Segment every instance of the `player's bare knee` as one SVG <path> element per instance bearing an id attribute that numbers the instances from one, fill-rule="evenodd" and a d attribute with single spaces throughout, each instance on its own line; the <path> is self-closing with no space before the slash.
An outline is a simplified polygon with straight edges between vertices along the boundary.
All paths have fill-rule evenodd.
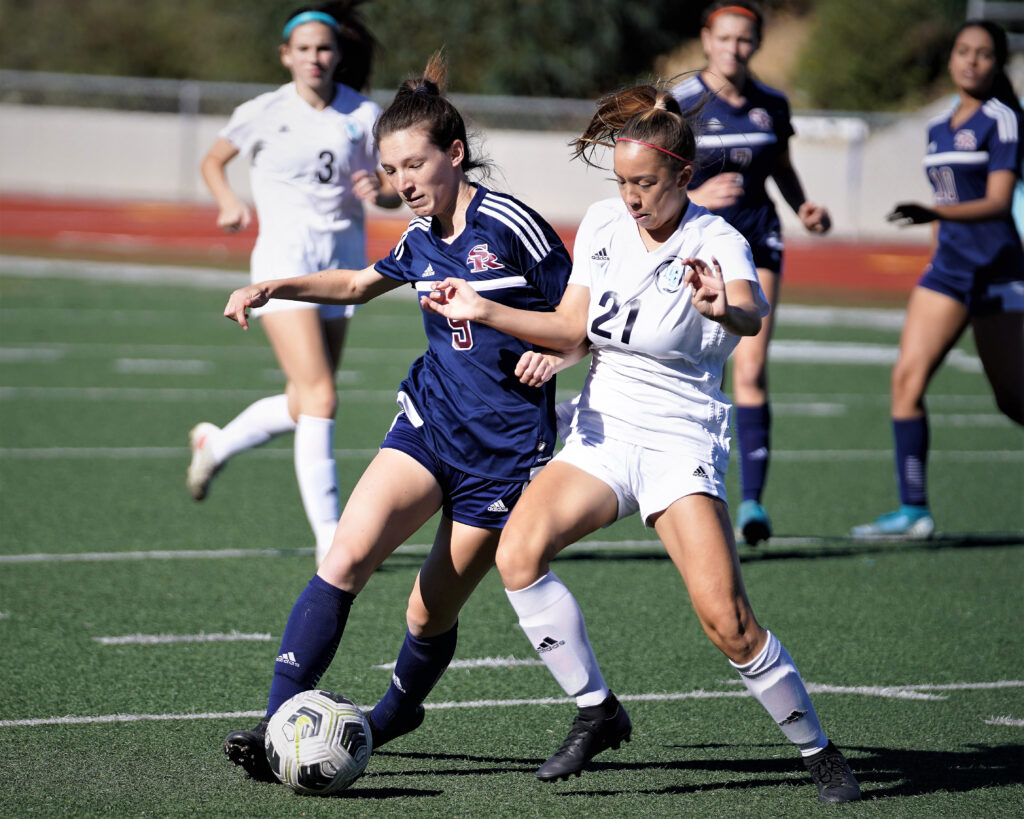
<path id="1" fill-rule="evenodd" d="M 519 541 L 507 541 L 503 539 L 496 553 L 495 562 L 503 583 L 507 589 L 519 590 L 530 585 L 546 573 L 548 563 L 544 560 L 542 550 L 532 548 L 529 544 Z"/>

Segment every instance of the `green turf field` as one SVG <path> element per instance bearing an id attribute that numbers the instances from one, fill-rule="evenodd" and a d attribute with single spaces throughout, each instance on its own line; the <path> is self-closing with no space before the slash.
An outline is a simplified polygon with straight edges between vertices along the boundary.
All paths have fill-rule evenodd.
<path id="1" fill-rule="evenodd" d="M 699 629 L 674 568 L 635 519 L 608 528 L 566 552 L 554 567 L 579 598 L 605 675 L 634 718 L 633 742 L 601 756 L 582 778 L 545 787 L 532 772 L 561 742 L 575 712 L 545 670 L 535 661 L 493 572 L 463 612 L 456 661 L 432 694 L 423 728 L 375 753 L 364 777 L 336 799 L 302 798 L 282 787 L 250 783 L 221 756 L 220 741 L 229 730 L 251 726 L 263 706 L 278 639 L 292 602 L 313 572 L 312 543 L 294 482 L 289 438 L 239 457 L 218 477 L 206 502 L 195 505 L 183 489 L 187 430 L 200 419 L 223 423 L 252 399 L 278 391 L 281 377 L 259 329 L 246 333 L 218 316 L 229 288 L 163 275 L 158 284 L 14 275 L 14 262 L 0 260 L 0 722 L 0 815 L 421 816 L 813 816 L 825 813 L 794 752 Z M 778 535 L 767 546 L 741 550 L 747 588 L 760 620 L 778 634 L 798 663 L 828 734 L 846 751 L 866 800 L 843 810 L 860 816 L 1024 816 L 1024 646 L 1017 628 L 1024 574 L 1024 433 L 998 414 L 968 341 L 937 376 L 931 394 L 933 456 L 929 476 L 938 533 L 928 544 L 858 543 L 845 538 L 848 528 L 896 505 L 887 408 L 888 374 L 900 318 L 891 312 L 793 310 L 781 313 L 773 371 L 775 453 L 766 500 Z M 336 447 L 343 493 L 347 492 L 379 442 L 394 412 L 393 391 L 424 342 L 416 304 L 409 299 L 387 298 L 361 309 L 353 325 L 342 373 Z M 384 690 L 404 631 L 404 605 L 430 533 L 424 531 L 385 564 L 355 605 L 342 647 L 321 685 L 370 706 Z M 572 370 L 561 382 L 567 396 L 583 375 Z"/>

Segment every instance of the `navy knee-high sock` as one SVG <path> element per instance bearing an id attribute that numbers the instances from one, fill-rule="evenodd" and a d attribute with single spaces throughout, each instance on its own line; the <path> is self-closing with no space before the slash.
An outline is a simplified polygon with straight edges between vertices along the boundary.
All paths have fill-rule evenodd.
<path id="1" fill-rule="evenodd" d="M 331 585 L 315 574 L 295 603 L 285 628 L 274 670 L 266 714 L 271 715 L 288 699 L 298 693 L 315 687 L 333 658 L 342 636 L 355 595 Z"/>
<path id="2" fill-rule="evenodd" d="M 926 416 L 914 419 L 892 421 L 895 447 L 896 471 L 901 503 L 905 505 L 927 506 L 926 468 L 929 445 L 929 428 Z"/>
<path id="3" fill-rule="evenodd" d="M 407 632 L 397 660 L 391 683 L 387 692 L 372 710 L 370 719 L 375 727 L 382 728 L 394 719 L 402 719 L 424 701 L 453 658 L 457 641 L 457 624 L 446 633 L 433 637 L 418 638 Z"/>
<path id="4" fill-rule="evenodd" d="M 741 484 L 742 500 L 753 500 L 759 503 L 765 484 L 769 464 L 771 415 L 769 403 L 758 406 L 736 406 L 735 411 L 736 426 L 741 472 L 740 476 Z"/>

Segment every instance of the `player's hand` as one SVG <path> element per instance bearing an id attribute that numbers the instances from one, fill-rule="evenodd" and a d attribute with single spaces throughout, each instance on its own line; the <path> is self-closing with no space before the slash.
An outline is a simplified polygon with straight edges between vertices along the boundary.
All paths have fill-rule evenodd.
<path id="1" fill-rule="evenodd" d="M 689 196 L 695 203 L 713 211 L 722 209 L 736 204 L 744 193 L 743 182 L 743 176 L 738 173 L 723 173 L 712 177 L 698 188 L 689 191 Z"/>
<path id="2" fill-rule="evenodd" d="M 830 215 L 827 208 L 809 201 L 805 201 L 798 209 L 797 214 L 806 229 L 811 232 L 821 234 L 827 233 L 831 226 L 831 222 Z"/>
<path id="3" fill-rule="evenodd" d="M 480 297 L 468 282 L 461 278 L 449 277 L 441 281 L 434 282 L 430 292 L 420 296 L 420 304 L 422 309 L 441 315 L 452 320 L 480 321 L 488 301 Z"/>
<path id="4" fill-rule="evenodd" d="M 551 379 L 555 373 L 555 366 L 550 356 L 538 351 L 530 350 L 523 353 L 517 364 L 514 372 L 522 384 L 533 387 L 539 387 Z"/>
<path id="5" fill-rule="evenodd" d="M 380 181 L 376 174 L 364 170 L 360 170 L 351 175 L 352 190 L 356 197 L 363 202 L 374 202 L 380 193 L 381 189 Z"/>
<path id="6" fill-rule="evenodd" d="M 887 221 L 903 226 L 928 223 L 937 219 L 937 214 L 933 210 L 915 203 L 899 203 L 886 217 Z"/>
<path id="7" fill-rule="evenodd" d="M 251 210 L 239 200 L 227 206 L 220 208 L 216 223 L 221 230 L 227 233 L 232 233 L 247 229 L 252 222 Z"/>
<path id="8" fill-rule="evenodd" d="M 728 309 L 724 278 L 720 265 L 716 258 L 712 257 L 712 267 L 699 258 L 689 258 L 682 261 L 688 267 L 683 279 L 684 283 L 692 288 L 691 302 L 700 314 L 708 318 L 717 320 L 724 316 Z"/>
<path id="9" fill-rule="evenodd" d="M 223 312 L 225 317 L 235 321 L 244 329 L 248 330 L 248 309 L 263 306 L 269 301 L 269 297 L 264 289 L 258 285 L 250 285 L 239 289 L 231 293 Z"/>

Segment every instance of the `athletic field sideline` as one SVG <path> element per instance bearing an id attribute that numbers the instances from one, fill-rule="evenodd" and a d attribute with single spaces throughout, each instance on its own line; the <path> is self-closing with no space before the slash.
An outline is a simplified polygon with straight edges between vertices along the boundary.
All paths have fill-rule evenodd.
<path id="1" fill-rule="evenodd" d="M 196 505 L 183 490 L 187 430 L 198 420 L 224 421 L 255 397 L 274 394 L 282 380 L 259 329 L 244 333 L 219 315 L 228 291 L 245 278 L 222 271 L 0 257 L 0 635 L 7 659 L 0 669 L 0 815 L 469 816 L 820 816 L 826 812 L 791 748 L 700 631 L 675 571 L 650 532 L 631 519 L 609 527 L 568 550 L 553 566 L 578 597 L 607 679 L 634 719 L 633 742 L 601 755 L 580 779 L 544 786 L 532 772 L 561 742 L 575 712 L 522 635 L 493 571 L 464 610 L 456 659 L 429 699 L 424 726 L 374 755 L 364 777 L 335 799 L 300 798 L 285 788 L 248 782 L 220 754 L 222 736 L 259 718 L 287 610 L 313 571 L 312 545 L 294 481 L 289 439 L 241 456 L 217 477 L 208 500 Z M 748 590 L 760 620 L 781 637 L 801 668 L 827 732 L 846 753 L 866 799 L 843 810 L 865 816 L 1020 816 L 1024 810 L 1024 647 L 1016 629 L 1024 564 L 1024 434 L 997 412 L 969 338 L 956 348 L 928 395 L 932 424 L 931 490 L 938 532 L 925 543 L 857 542 L 846 532 L 896 504 L 887 414 L 888 380 L 903 312 L 842 306 L 784 305 L 773 350 L 774 459 L 765 500 L 778 534 L 767 545 L 739 551 Z M 337 459 L 343 493 L 349 491 L 395 414 L 394 390 L 423 343 L 417 305 L 407 294 L 362 307 L 354 320 L 339 380 Z M 404 604 L 432 534 L 425 528 L 389 560 L 356 602 L 341 650 L 321 684 L 369 707 L 384 690 L 404 631 Z M 582 381 L 581 367 L 560 379 L 559 395 L 569 397 Z M 735 465 L 729 476 L 730 497 L 737 497 Z"/>

